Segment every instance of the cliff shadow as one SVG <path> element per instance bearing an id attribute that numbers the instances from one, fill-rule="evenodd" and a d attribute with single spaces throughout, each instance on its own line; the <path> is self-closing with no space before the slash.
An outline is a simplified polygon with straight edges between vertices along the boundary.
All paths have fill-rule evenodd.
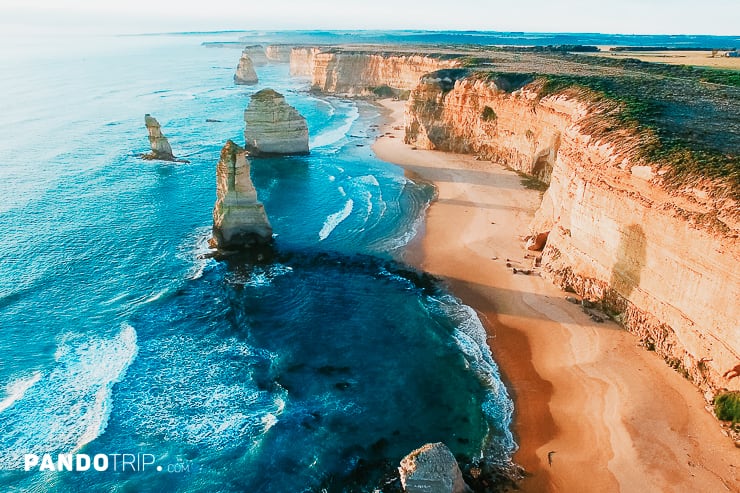
<path id="1" fill-rule="evenodd" d="M 635 288 L 639 286 L 641 278 L 641 273 L 644 267 L 646 259 L 646 236 L 641 226 L 637 224 L 631 224 L 622 229 L 619 244 L 617 250 L 615 262 L 612 268 L 609 284 L 610 287 L 625 298 L 629 298 Z"/>

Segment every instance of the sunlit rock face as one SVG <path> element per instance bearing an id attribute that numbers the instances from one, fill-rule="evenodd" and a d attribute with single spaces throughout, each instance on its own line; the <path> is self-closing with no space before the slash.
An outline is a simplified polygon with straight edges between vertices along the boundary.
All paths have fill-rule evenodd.
<path id="1" fill-rule="evenodd" d="M 308 139 L 309 135 L 306 119 L 294 108 L 287 103 L 283 95 L 271 89 L 264 89 L 253 95 L 249 105 L 245 112 L 245 135 L 246 147 L 250 154 L 256 156 L 298 154 L 307 154 L 309 150 Z"/>
<path id="2" fill-rule="evenodd" d="M 267 244 L 272 241 L 272 229 L 262 204 L 258 201 L 257 194 L 250 177 L 250 164 L 245 150 L 233 142 L 229 140 L 221 151 L 221 157 L 217 167 L 217 198 L 213 211 L 213 236 L 211 240 L 211 246 L 220 250 L 243 250 L 254 246 Z"/>
<path id="3" fill-rule="evenodd" d="M 475 154 L 533 176 L 549 185 L 531 226 L 523 225 L 522 234 L 543 240 L 534 249 L 544 248 L 542 255 L 543 275 L 559 285 L 603 306 L 620 323 L 701 388 L 713 390 L 724 388 L 740 390 L 740 379 L 726 373 L 740 363 L 740 340 L 737 322 L 740 318 L 740 204 L 711 179 L 695 180 L 678 189 L 664 184 L 665 163 L 645 161 L 638 152 L 642 136 L 629 128 L 614 128 L 604 117 L 604 104 L 574 92 L 542 96 L 537 81 L 521 79 L 514 87 L 511 82 L 443 71 L 426 76 L 411 93 L 406 112 L 406 142 L 420 148 Z"/>
<path id="4" fill-rule="evenodd" d="M 258 77 L 253 64 L 252 60 L 246 52 L 243 52 L 240 58 L 234 77 L 235 84 L 240 85 L 253 85 L 258 83 Z"/>
<path id="5" fill-rule="evenodd" d="M 401 462 L 399 469 L 400 478 L 404 491 L 408 493 L 471 493 L 472 491 L 465 483 L 455 457 L 446 445 L 442 443 L 431 443 L 423 446 L 407 455 Z"/>

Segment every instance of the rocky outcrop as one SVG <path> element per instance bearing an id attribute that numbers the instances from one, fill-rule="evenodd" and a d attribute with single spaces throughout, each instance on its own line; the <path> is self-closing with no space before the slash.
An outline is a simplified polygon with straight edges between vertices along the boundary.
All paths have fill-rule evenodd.
<path id="1" fill-rule="evenodd" d="M 251 59 L 244 51 L 240 58 L 234 77 L 234 83 L 238 85 L 253 85 L 258 83 L 258 77 Z"/>
<path id="2" fill-rule="evenodd" d="M 406 141 L 418 147 L 476 154 L 534 176 L 549 184 L 530 230 L 533 248 L 545 247 L 542 256 L 543 275 L 562 287 L 600 304 L 621 324 L 640 338 L 644 346 L 662 357 L 703 389 L 740 389 L 740 379 L 722 376 L 740 362 L 740 340 L 737 322 L 740 316 L 740 204 L 715 181 L 697 179 L 676 188 L 662 181 L 668 168 L 660 162 L 647 162 L 638 151 L 643 136 L 606 118 L 610 103 L 575 90 L 542 96 L 540 83 L 522 75 L 505 78 L 437 73 L 425 78 L 413 92 L 407 107 Z"/>
<path id="3" fill-rule="evenodd" d="M 310 77 L 313 72 L 313 63 L 315 55 L 321 51 L 319 48 L 313 47 L 297 47 L 290 50 L 290 76 Z"/>
<path id="4" fill-rule="evenodd" d="M 298 113 L 296 109 L 287 104 L 283 95 L 271 89 L 264 89 L 253 95 L 244 115 L 246 125 L 245 132 L 246 147 L 250 154 L 255 156 L 297 154 L 305 154 L 309 153 L 308 136 L 308 130 L 306 119 Z"/>
<path id="5" fill-rule="evenodd" d="M 471 489 L 465 484 L 460 469 L 454 456 L 447 446 L 442 443 L 435 443 L 425 445 L 406 456 L 401 462 L 399 469 L 402 487 L 406 493 L 471 493 Z"/>
<path id="6" fill-rule="evenodd" d="M 291 56 L 291 45 L 277 44 L 275 45 L 270 45 L 265 48 L 265 53 L 267 60 L 271 62 L 282 63 L 289 63 Z"/>
<path id="7" fill-rule="evenodd" d="M 233 142 L 229 140 L 221 151 L 221 157 L 217 167 L 217 198 L 213 211 L 213 236 L 210 243 L 212 247 L 221 250 L 241 250 L 270 243 L 272 239 L 272 229 L 262 205 L 258 200 L 250 175 L 250 164 L 247 158 L 246 151 Z"/>
<path id="8" fill-rule="evenodd" d="M 145 114 L 145 124 L 148 131 L 148 136 L 152 152 L 142 155 L 143 159 L 155 160 L 176 161 L 169 143 L 166 137 L 162 134 L 160 125 L 156 119 L 149 114 Z"/>
<path id="9" fill-rule="evenodd" d="M 248 56 L 252 61 L 254 66 L 262 66 L 268 64 L 268 59 L 265 51 L 265 47 L 261 45 L 248 45 L 244 47 L 242 53 Z"/>
<path id="10" fill-rule="evenodd" d="M 373 90 L 385 86 L 400 91 L 413 89 L 423 75 L 441 69 L 459 66 L 459 61 L 455 59 L 448 59 L 440 55 L 435 56 L 423 55 L 387 55 L 365 52 L 353 52 L 334 50 L 309 54 L 308 61 L 311 65 L 312 89 L 328 93 L 351 96 L 372 94 Z M 304 66 L 305 61 L 298 62 L 298 52 L 294 51 L 295 63 L 291 62 L 291 66 Z"/>

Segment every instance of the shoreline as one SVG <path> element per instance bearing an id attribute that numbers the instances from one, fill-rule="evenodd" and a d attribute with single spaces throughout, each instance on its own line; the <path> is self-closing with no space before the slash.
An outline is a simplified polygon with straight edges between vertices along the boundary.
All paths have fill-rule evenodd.
<path id="1" fill-rule="evenodd" d="M 521 491 L 740 491 L 740 454 L 715 419 L 704 408 L 707 404 L 697 389 L 653 354 L 637 347 L 638 340 L 611 321 L 598 325 L 565 299 L 566 294 L 538 275 L 514 275 L 507 264 L 533 270 L 535 252 L 526 252 L 521 238 L 541 200 L 540 192 L 524 188 L 518 175 L 495 163 L 475 160 L 474 156 L 414 149 L 403 143 L 403 101 L 381 100 L 385 121 L 373 146 L 376 155 L 435 185 L 438 195 L 428 209 L 424 227 L 407 247 L 406 260 L 416 267 L 443 279 L 454 294 L 477 311 L 487 331 L 492 352 L 515 405 L 513 432 L 519 448 L 512 459 L 528 473 L 520 483 Z"/>

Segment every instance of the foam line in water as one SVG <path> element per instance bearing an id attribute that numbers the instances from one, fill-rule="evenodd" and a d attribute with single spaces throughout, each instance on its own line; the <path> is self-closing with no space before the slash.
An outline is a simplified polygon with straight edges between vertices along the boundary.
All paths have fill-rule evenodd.
<path id="1" fill-rule="evenodd" d="M 309 144 L 309 148 L 319 148 L 328 146 L 339 141 L 345 137 L 354 123 L 359 117 L 359 110 L 356 105 L 351 107 L 350 112 L 345 115 L 343 121 L 339 127 L 330 128 L 312 138 Z"/>
<path id="2" fill-rule="evenodd" d="M 482 409 L 489 419 L 489 423 L 496 423 L 497 433 L 490 435 L 501 437 L 488 444 L 488 448 L 495 448 L 493 456 L 500 457 L 509 457 L 517 449 L 510 428 L 513 416 L 513 403 L 501 379 L 498 367 L 493 358 L 487 340 L 487 333 L 475 310 L 449 295 L 444 295 L 437 300 L 443 311 L 456 325 L 453 335 L 454 341 L 463 353 L 471 369 L 475 373 L 479 380 L 487 389 L 487 397 Z"/>
<path id="3" fill-rule="evenodd" d="M 8 452 L 0 456 L 0 469 L 14 469 L 21 466 L 24 453 L 71 453 L 97 438 L 106 428 L 112 407 L 112 391 L 114 384 L 122 379 L 138 351 L 136 331 L 129 324 L 123 324 L 119 333 L 108 338 L 86 338 L 78 334 L 69 334 L 59 345 L 56 352 L 56 361 L 51 368 L 40 373 L 34 384 L 27 387 L 23 396 L 3 413 L 4 429 L 0 439 L 0 449 Z"/>
<path id="4" fill-rule="evenodd" d="M 349 199 L 342 210 L 328 216 L 322 228 L 319 233 L 320 242 L 324 240 L 333 232 L 336 227 L 348 217 L 352 212 L 354 203 L 352 199 Z"/>
<path id="5" fill-rule="evenodd" d="M 12 406 L 16 402 L 20 400 L 31 387 L 39 381 L 41 377 L 41 373 L 37 371 L 33 373 L 30 377 L 24 378 L 18 378 L 10 382 L 6 387 L 6 393 L 7 397 L 0 401 L 0 413 Z"/>

